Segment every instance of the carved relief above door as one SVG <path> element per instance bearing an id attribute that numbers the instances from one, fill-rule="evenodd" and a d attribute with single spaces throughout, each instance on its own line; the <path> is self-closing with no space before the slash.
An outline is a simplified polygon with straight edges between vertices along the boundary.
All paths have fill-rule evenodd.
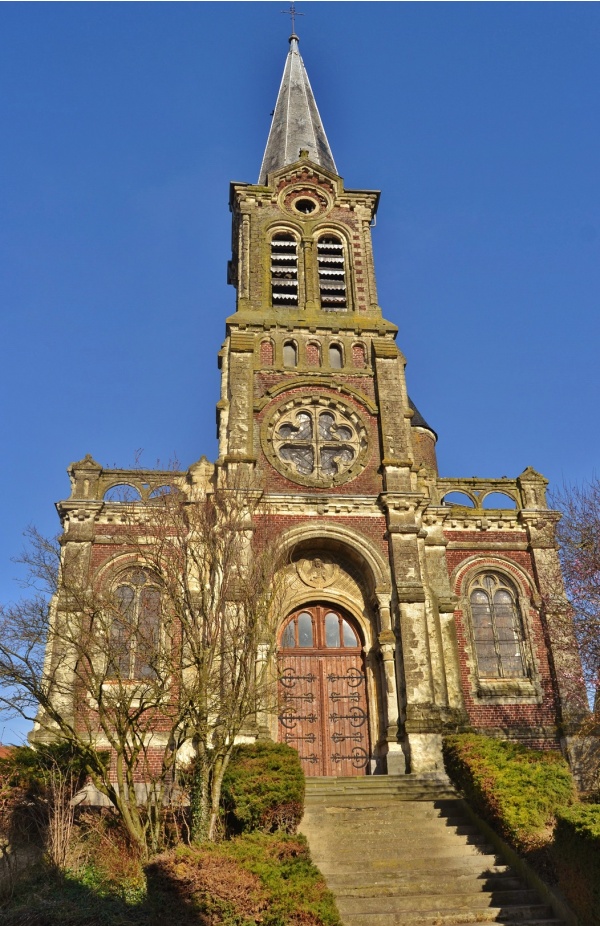
<path id="1" fill-rule="evenodd" d="M 358 631 L 349 617 L 339 609 L 322 603 L 302 608 L 292 614 L 285 623 L 280 637 L 278 662 L 279 678 L 279 739 L 298 749 L 306 776 L 354 776 L 366 774 L 370 756 L 368 710 L 364 659 Z"/>

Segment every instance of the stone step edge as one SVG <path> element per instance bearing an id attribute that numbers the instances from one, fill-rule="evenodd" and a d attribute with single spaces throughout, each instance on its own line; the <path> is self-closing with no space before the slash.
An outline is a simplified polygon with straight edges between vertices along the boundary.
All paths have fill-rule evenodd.
<path id="1" fill-rule="evenodd" d="M 380 912 L 339 912 L 345 926 L 351 926 L 352 921 L 363 918 L 379 926 L 388 923 L 392 926 L 450 926 L 461 924 L 472 926 L 485 923 L 519 924 L 519 926 L 532 926 L 532 924 L 552 924 L 552 926 L 564 926 L 563 922 L 555 919 L 543 912 L 533 910 L 528 916 L 524 908 L 508 911 L 504 908 L 491 908 L 474 911 L 433 908 L 429 910 L 416 911 Z"/>
<path id="2" fill-rule="evenodd" d="M 465 799 L 461 798 L 459 802 L 468 820 L 474 823 L 488 840 L 490 844 L 504 860 L 511 870 L 536 892 L 541 899 L 550 907 L 559 923 L 568 926 L 581 926 L 580 921 L 558 890 L 553 888 L 544 881 L 540 877 L 523 858 L 510 847 L 492 828 L 488 823 L 478 816 Z M 524 924 L 520 926 L 533 926 L 533 924 Z"/>
<path id="3" fill-rule="evenodd" d="M 435 920 L 429 916 L 429 923 L 412 919 L 409 923 L 398 921 L 401 915 L 378 913 L 369 914 L 357 913 L 355 914 L 345 914 L 344 926 L 394 926 L 444 926 L 439 919 Z M 552 918 L 541 919 L 537 918 L 520 921 L 511 921 L 522 926 L 565 926 L 563 921 Z M 460 920 L 455 919 L 448 926 L 484 926 L 489 926 L 490 920 L 478 919 Z M 496 920 L 491 922 L 507 923 L 507 920 Z M 374 917 L 379 917 L 375 922 Z"/>

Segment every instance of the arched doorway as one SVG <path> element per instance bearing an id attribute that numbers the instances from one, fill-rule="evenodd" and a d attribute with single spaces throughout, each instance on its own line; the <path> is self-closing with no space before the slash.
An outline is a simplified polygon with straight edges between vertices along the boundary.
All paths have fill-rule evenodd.
<path id="1" fill-rule="evenodd" d="M 366 775 L 370 756 L 368 712 L 364 659 L 358 630 L 351 618 L 339 608 L 320 603 L 297 609 L 284 623 L 279 642 L 278 668 L 279 684 L 279 740 L 297 748 L 306 776 L 325 776 Z"/>

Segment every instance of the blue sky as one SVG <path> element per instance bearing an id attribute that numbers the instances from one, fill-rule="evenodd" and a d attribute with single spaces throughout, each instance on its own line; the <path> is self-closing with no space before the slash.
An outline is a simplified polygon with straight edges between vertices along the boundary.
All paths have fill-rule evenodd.
<path id="1" fill-rule="evenodd" d="M 219 385 L 216 357 L 235 295 L 225 282 L 230 251 L 229 180 L 256 181 L 287 49 L 289 25 L 281 2 L 4 3 L 0 4 L 0 103 L 3 141 L 0 150 L 0 295 L 3 312 L 1 351 L 3 522 L 0 537 L 0 601 L 14 596 L 22 529 L 32 522 L 47 534 L 59 528 L 53 504 L 70 493 L 65 466 L 89 452 L 105 466 L 190 464 L 202 455 L 216 458 L 214 411 Z M 588 479 L 599 465 L 598 354 L 600 271 L 600 5 L 596 3 L 298 2 L 300 45 L 338 168 L 350 188 L 382 189 L 374 241 L 379 297 L 385 315 L 398 325 L 412 399 L 439 434 L 438 455 L 442 475 L 515 476 L 530 464 L 557 484 Z M 9 742 L 18 726 L 8 724 L 0 738 Z"/>

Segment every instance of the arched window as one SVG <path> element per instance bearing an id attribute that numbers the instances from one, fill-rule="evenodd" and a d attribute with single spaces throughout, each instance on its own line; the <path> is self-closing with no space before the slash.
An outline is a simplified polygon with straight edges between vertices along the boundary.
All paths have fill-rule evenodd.
<path id="1" fill-rule="evenodd" d="M 282 633 L 280 645 L 282 649 L 307 649 L 324 650 L 356 648 L 361 646 L 356 632 L 347 619 L 340 613 L 323 606 L 315 606 L 299 611 L 289 622 Z"/>
<path id="2" fill-rule="evenodd" d="M 328 311 L 345 310 L 347 306 L 346 280 L 344 250 L 342 240 L 329 234 L 318 239 L 317 248 L 319 287 L 321 308 Z"/>
<path id="3" fill-rule="evenodd" d="M 512 583 L 501 574 L 489 572 L 478 575 L 470 585 L 469 599 L 473 637 L 478 669 L 479 678 L 524 678 L 527 674 L 523 650 L 524 639 L 523 625 L 519 608 L 517 592 Z"/>
<path id="4" fill-rule="evenodd" d="M 296 343 L 291 340 L 284 342 L 283 349 L 283 363 L 285 367 L 296 367 L 298 358 L 297 347 Z"/>
<path id="5" fill-rule="evenodd" d="M 331 344 L 329 347 L 329 364 L 332 369 L 341 369 L 343 365 L 343 354 L 341 346 L 337 344 Z"/>
<path id="6" fill-rule="evenodd" d="M 159 650 L 161 603 L 161 594 L 160 589 L 153 575 L 145 569 L 136 568 L 129 571 L 119 582 L 114 591 L 115 613 L 110 630 L 108 675 L 122 680 L 150 678 L 156 674 L 156 661 Z"/>
<path id="7" fill-rule="evenodd" d="M 298 306 L 298 248 L 297 241 L 291 233 L 278 233 L 271 240 L 271 280 L 272 302 L 273 306 Z"/>

